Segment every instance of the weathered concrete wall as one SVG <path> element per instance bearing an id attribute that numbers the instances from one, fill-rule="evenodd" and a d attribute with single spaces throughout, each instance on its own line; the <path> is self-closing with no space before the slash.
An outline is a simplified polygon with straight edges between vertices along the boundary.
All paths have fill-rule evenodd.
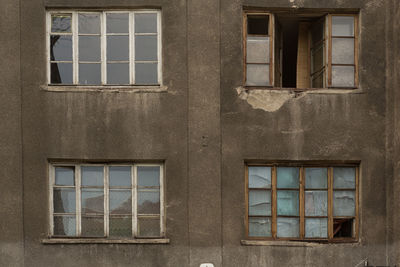
<path id="1" fill-rule="evenodd" d="M 20 63 L 20 52 L 19 17 L 20 17 L 18 1 L 10 0 L 0 0 L 0 74 L 0 140 L 0 266 L 22 266 L 24 258 L 23 243 L 23 223 L 22 200 L 23 193 L 22 174 L 21 117 Z"/>

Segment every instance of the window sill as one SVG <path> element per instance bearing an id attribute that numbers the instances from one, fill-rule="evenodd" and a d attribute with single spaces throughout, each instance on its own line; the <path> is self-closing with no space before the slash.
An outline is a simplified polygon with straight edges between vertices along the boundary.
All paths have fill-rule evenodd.
<path id="1" fill-rule="evenodd" d="M 43 91 L 56 92 L 91 92 L 114 93 L 126 92 L 131 93 L 156 93 L 167 92 L 168 87 L 159 85 L 139 86 L 132 85 L 120 86 L 96 85 L 92 86 L 74 85 L 45 85 L 40 87 Z"/>
<path id="2" fill-rule="evenodd" d="M 273 246 L 294 247 L 317 247 L 329 245 L 341 245 L 345 244 L 354 245 L 358 245 L 361 243 L 358 241 L 352 240 L 337 242 L 318 242 L 306 241 L 302 242 L 298 241 L 280 241 L 260 240 L 241 240 L 241 245 L 250 246 Z"/>
<path id="3" fill-rule="evenodd" d="M 254 86 L 244 86 L 245 89 L 250 91 L 253 90 L 277 91 L 287 91 L 295 93 L 300 93 L 305 92 L 309 94 L 360 94 L 364 93 L 362 89 L 360 88 L 296 88 L 276 87 L 272 87 L 264 86 L 266 87 Z"/>
<path id="4" fill-rule="evenodd" d="M 43 244 L 169 244 L 170 242 L 171 241 L 167 238 L 149 239 L 106 239 L 86 238 L 49 238 L 41 240 L 42 245 Z"/>

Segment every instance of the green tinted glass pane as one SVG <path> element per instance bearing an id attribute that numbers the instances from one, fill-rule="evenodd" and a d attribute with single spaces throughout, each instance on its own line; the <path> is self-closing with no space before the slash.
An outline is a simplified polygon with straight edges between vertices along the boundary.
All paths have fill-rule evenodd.
<path id="1" fill-rule="evenodd" d="M 299 168 L 297 167 L 278 167 L 277 170 L 277 188 L 299 188 Z"/>
<path id="2" fill-rule="evenodd" d="M 277 195 L 277 215 L 295 216 L 299 216 L 299 192 L 297 191 L 288 191 L 278 190 Z"/>
<path id="3" fill-rule="evenodd" d="M 271 216 L 271 191 L 267 190 L 252 190 L 250 191 L 249 192 L 249 215 L 260 215 Z"/>
<path id="4" fill-rule="evenodd" d="M 355 192 L 353 191 L 334 191 L 333 194 L 333 215 L 336 216 L 355 216 L 355 205 L 356 201 L 355 196 Z"/>
<path id="5" fill-rule="evenodd" d="M 271 188 L 271 167 L 260 167 L 252 166 L 248 168 L 249 184 L 249 188 Z"/>
<path id="6" fill-rule="evenodd" d="M 252 237 L 271 237 L 271 219 L 266 217 L 267 218 L 258 218 L 250 217 L 249 220 L 249 236 Z"/>
<path id="7" fill-rule="evenodd" d="M 306 180 L 305 184 L 305 188 L 308 189 L 316 188 L 319 189 L 326 189 L 327 187 L 327 168 L 306 168 L 305 171 Z"/>
<path id="8" fill-rule="evenodd" d="M 342 167 L 337 167 L 333 169 L 334 180 L 333 183 L 334 189 L 355 189 L 356 168 Z"/>
<path id="9" fill-rule="evenodd" d="M 299 237 L 299 219 L 297 218 L 288 218 L 278 217 L 277 220 L 277 237 Z"/>

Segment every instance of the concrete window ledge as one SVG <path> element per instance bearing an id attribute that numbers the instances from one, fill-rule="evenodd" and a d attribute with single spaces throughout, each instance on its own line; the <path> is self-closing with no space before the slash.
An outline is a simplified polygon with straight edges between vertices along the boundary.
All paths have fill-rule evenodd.
<path id="1" fill-rule="evenodd" d="M 273 246 L 294 247 L 319 247 L 329 245 L 344 245 L 357 246 L 361 245 L 361 243 L 356 241 L 340 242 L 325 243 L 311 242 L 288 241 L 277 241 L 255 240 L 241 240 L 241 244 L 247 246 Z"/>
<path id="2" fill-rule="evenodd" d="M 98 239 L 78 238 L 74 239 L 62 238 L 47 238 L 49 239 L 44 239 L 40 242 L 43 244 L 169 244 L 170 242 L 169 238 L 151 239 Z"/>
<path id="3" fill-rule="evenodd" d="M 93 86 L 71 85 L 43 85 L 40 89 L 44 91 L 55 92 L 90 92 L 113 93 L 118 93 L 122 92 L 133 93 L 158 93 L 167 92 L 168 88 L 167 86 L 133 86 L 135 85 L 127 86 L 109 86 L 105 85 Z"/>

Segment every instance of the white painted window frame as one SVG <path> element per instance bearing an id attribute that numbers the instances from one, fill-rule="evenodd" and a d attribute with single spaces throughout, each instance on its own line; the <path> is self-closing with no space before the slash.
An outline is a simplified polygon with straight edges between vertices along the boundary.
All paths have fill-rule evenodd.
<path id="1" fill-rule="evenodd" d="M 57 162 L 58 163 L 49 163 L 49 234 L 51 238 L 92 238 L 90 237 L 82 236 L 82 232 L 81 221 L 82 217 L 81 206 L 81 194 L 82 190 L 81 183 L 81 166 L 103 166 L 104 204 L 104 238 L 111 239 L 109 236 L 109 220 L 110 216 L 109 209 L 109 193 L 110 189 L 109 184 L 109 167 L 122 166 L 131 167 L 131 183 L 132 205 L 132 239 L 162 238 L 165 237 L 165 220 L 164 197 L 164 164 L 160 163 L 139 163 L 135 164 L 119 163 L 100 164 L 82 163 L 78 164 Z M 137 168 L 143 166 L 153 166 L 160 167 L 159 187 L 160 207 L 159 217 L 160 225 L 160 236 L 144 237 L 138 235 L 138 225 L 137 198 L 138 194 L 137 177 Z M 71 188 L 75 188 L 75 217 L 76 215 L 75 228 L 76 231 L 74 236 L 60 235 L 54 235 L 54 215 L 64 215 L 60 213 L 54 213 L 54 207 L 53 196 L 54 188 Z M 74 167 L 75 181 L 75 186 L 63 186 L 55 185 L 55 167 Z M 155 215 L 138 216 L 143 217 L 154 218 L 159 216 Z M 95 237 L 99 239 L 103 237 Z"/>
<path id="2" fill-rule="evenodd" d="M 155 9 L 144 9 L 142 10 L 102 10 L 98 11 L 90 10 L 51 10 L 46 13 L 46 43 L 47 65 L 47 81 L 48 85 L 68 85 L 66 84 L 52 84 L 51 79 L 50 41 L 50 35 L 72 35 L 72 52 L 73 56 L 72 60 L 73 70 L 73 81 L 72 86 L 126 86 L 163 86 L 162 65 L 162 39 L 161 10 Z M 106 37 L 111 34 L 106 33 L 106 15 L 113 13 L 128 13 L 129 15 L 129 84 L 107 84 L 107 41 Z M 101 30 L 100 34 L 101 44 L 101 84 L 87 85 L 79 83 L 79 50 L 78 13 L 85 13 L 100 14 L 100 18 Z M 135 56 L 135 35 L 149 35 L 147 34 L 135 34 L 135 20 L 134 18 L 135 14 L 144 14 L 147 13 L 157 13 L 157 33 L 152 35 L 157 35 L 157 61 L 145 61 L 150 62 L 157 63 L 157 72 L 158 84 L 150 85 L 141 85 L 135 83 L 135 63 L 137 62 Z M 51 16 L 55 14 L 71 14 L 71 33 L 51 33 Z M 124 34 L 115 34 L 119 36 Z"/>

